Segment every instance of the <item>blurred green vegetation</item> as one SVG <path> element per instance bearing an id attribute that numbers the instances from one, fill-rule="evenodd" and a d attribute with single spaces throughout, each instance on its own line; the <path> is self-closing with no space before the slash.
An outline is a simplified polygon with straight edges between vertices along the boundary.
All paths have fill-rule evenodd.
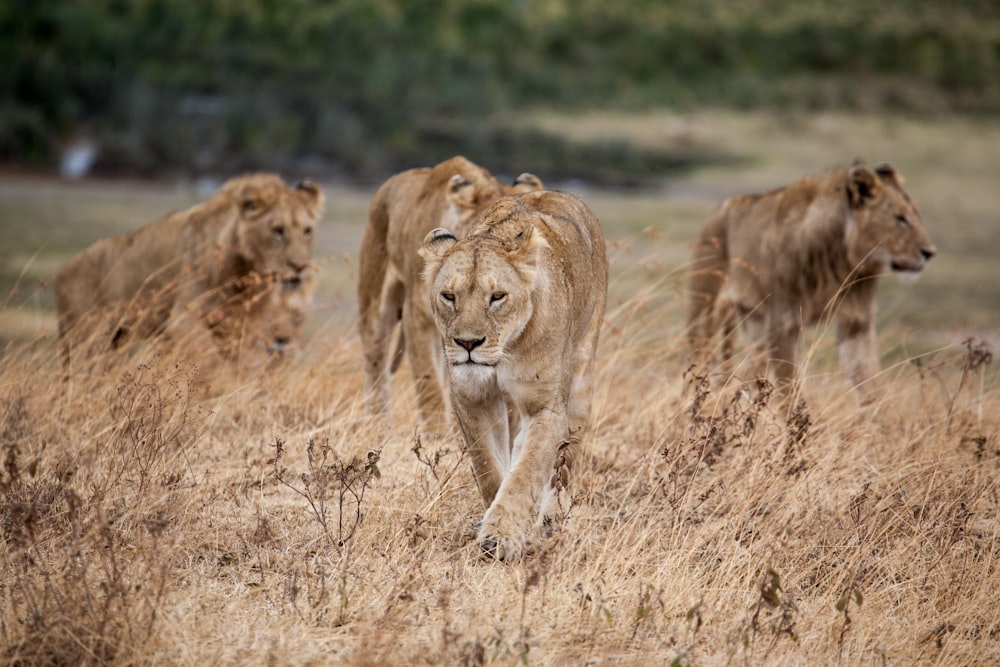
<path id="1" fill-rule="evenodd" d="M 638 147 L 604 143 L 556 145 L 556 139 L 512 131 L 506 119 L 530 109 L 701 107 L 854 109 L 931 114 L 943 112 L 990 113 L 1000 110 L 1000 5 L 992 0 L 921 1 L 711 0 L 334 0 L 4 0 L 0 14 L 0 161 L 51 165 L 63 144 L 80 133 L 94 137 L 101 146 L 98 168 L 107 173 L 149 174 L 230 172 L 250 168 L 320 171 L 369 181 L 411 164 L 428 164 L 456 152 L 468 153 L 497 170 L 516 172 L 544 159 L 548 176 L 576 176 L 623 182 L 642 172 L 670 170 L 717 156 L 645 153 Z M 604 174 L 576 173 L 586 162 L 603 164 Z"/>

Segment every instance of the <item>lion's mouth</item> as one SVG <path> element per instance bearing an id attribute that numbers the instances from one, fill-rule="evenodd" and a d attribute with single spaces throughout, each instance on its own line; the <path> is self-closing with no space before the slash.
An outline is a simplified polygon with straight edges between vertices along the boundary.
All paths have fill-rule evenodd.
<path id="1" fill-rule="evenodd" d="M 903 273 L 919 273 L 924 269 L 925 263 L 924 261 L 915 262 L 905 262 L 897 260 L 893 260 L 890 264 L 892 271 Z"/>
<path id="2" fill-rule="evenodd" d="M 493 367 L 498 363 L 495 361 L 479 361 L 473 360 L 471 357 L 464 360 L 457 360 L 451 363 L 454 366 L 462 366 L 467 365 L 489 367 Z"/>
<path id="3" fill-rule="evenodd" d="M 454 354 L 450 355 L 450 361 L 451 365 L 456 367 L 467 366 L 492 367 L 496 365 L 499 360 L 491 358 L 485 358 L 481 355 L 476 355 L 477 350 L 471 351 L 462 350 L 455 350 Z"/>

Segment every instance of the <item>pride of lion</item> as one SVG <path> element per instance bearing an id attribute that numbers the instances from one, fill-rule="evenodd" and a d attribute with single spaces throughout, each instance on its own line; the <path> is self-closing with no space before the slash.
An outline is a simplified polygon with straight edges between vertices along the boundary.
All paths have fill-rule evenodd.
<path id="1" fill-rule="evenodd" d="M 315 233 L 325 200 L 318 184 L 306 180 L 291 188 L 278 175 L 262 173 L 228 180 L 210 200 L 126 233 L 98 241 L 73 256 L 55 275 L 54 287 L 60 337 L 67 364 L 74 343 L 97 335 L 99 347 L 115 349 L 131 338 L 145 338 L 161 334 L 175 339 L 201 329 L 219 339 L 235 313 L 252 312 L 256 318 L 265 317 L 263 302 L 281 309 L 289 294 L 272 298 L 265 293 L 278 282 L 298 279 L 311 264 Z"/>
<path id="2" fill-rule="evenodd" d="M 390 177 L 375 191 L 360 246 L 357 294 L 365 396 L 369 410 L 378 416 L 388 411 L 390 375 L 405 357 L 413 379 L 422 435 L 446 435 L 453 423 L 461 433 L 485 510 L 476 538 L 484 555 L 511 562 L 529 553 L 545 521 L 554 517 L 589 425 L 595 357 L 607 300 L 608 258 L 600 223 L 579 197 L 545 189 L 539 177 L 526 172 L 506 186 L 482 167 L 458 155 L 431 167 L 407 170 Z M 773 375 L 782 396 L 798 389 L 798 348 L 803 327 L 832 322 L 842 365 L 863 400 L 871 396 L 879 365 L 875 325 L 877 280 L 885 272 L 916 277 L 937 251 L 895 167 L 857 162 L 765 193 L 730 197 L 708 218 L 694 246 L 688 295 L 688 338 L 692 360 L 704 370 L 720 350 L 724 378 L 733 378 L 737 329 L 747 338 L 750 379 Z M 113 350 L 130 338 L 159 336 L 182 341 L 185 330 L 201 331 L 229 358 L 251 351 L 278 355 L 300 338 L 317 280 L 312 264 L 313 243 L 325 200 L 319 186 L 307 180 L 291 188 L 275 174 L 252 174 L 230 180 L 207 201 L 120 236 L 100 240 L 71 258 L 57 273 L 54 284 L 60 337 L 67 363 L 72 347 L 84 339 Z"/>

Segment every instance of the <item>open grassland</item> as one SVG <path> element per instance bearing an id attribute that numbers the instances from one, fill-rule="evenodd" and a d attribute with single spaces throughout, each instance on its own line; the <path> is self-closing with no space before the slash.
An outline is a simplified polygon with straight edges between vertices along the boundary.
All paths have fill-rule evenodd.
<path id="1" fill-rule="evenodd" d="M 371 192 L 327 186 L 329 205 L 319 240 L 320 289 L 302 349 L 281 363 L 226 366 L 203 354 L 136 345 L 126 356 L 77 361 L 67 383 L 57 357 L 49 283 L 58 264 L 88 242 L 194 202 L 192 193 L 144 184 L 90 183 L 68 186 L 20 178 L 0 182 L 0 226 L 3 230 L 0 391 L 0 657 L 8 664 L 534 665 L 685 664 L 994 664 L 1000 661 L 1000 385 L 990 346 L 997 340 L 1000 293 L 997 281 L 1000 125 L 953 120 L 920 123 L 898 119 L 828 116 L 818 119 L 708 115 L 562 119 L 568 132 L 629 134 L 648 142 L 699 141 L 740 158 L 648 192 L 595 192 L 573 183 L 604 225 L 612 267 L 609 306 L 597 363 L 593 427 L 563 506 L 567 510 L 526 561 L 508 566 L 482 559 L 473 535 L 482 507 L 458 439 L 414 440 L 414 400 L 405 365 L 393 380 L 394 407 L 388 420 L 365 415 L 355 317 L 356 252 Z M 702 385 L 685 374 L 683 297 L 688 245 L 714 204 L 729 193 L 773 187 L 858 156 L 897 164 L 941 251 L 918 284 L 905 288 L 884 280 L 881 291 L 882 398 L 861 409 L 836 364 L 831 331 L 815 331 L 806 345 L 805 405 L 786 414 L 745 394 Z"/>

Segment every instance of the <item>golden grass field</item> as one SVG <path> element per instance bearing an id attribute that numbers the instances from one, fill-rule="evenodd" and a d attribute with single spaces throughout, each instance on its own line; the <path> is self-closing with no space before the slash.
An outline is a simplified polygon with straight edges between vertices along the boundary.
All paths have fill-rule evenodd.
<path id="1" fill-rule="evenodd" d="M 204 353 L 136 344 L 127 354 L 76 361 L 67 383 L 58 357 L 49 283 L 60 262 L 97 238 L 135 226 L 196 201 L 190 189 L 151 183 L 90 181 L 68 184 L 24 176 L 0 178 L 0 305 L 0 658 L 4 664 L 223 665 L 913 665 L 987 665 L 1000 663 L 1000 385 L 992 359 L 1000 329 L 1000 187 L 1000 123 L 830 115 L 814 118 L 709 113 L 688 115 L 529 117 L 524 120 L 588 138 L 605 133 L 660 145 L 691 141 L 739 158 L 639 192 L 608 192 L 555 183 L 581 194 L 603 223 L 611 262 L 609 305 L 598 358 L 592 429 L 567 495 L 568 511 L 526 561 L 508 565 L 483 559 L 473 536 L 483 508 L 458 438 L 415 441 L 413 398 L 405 365 L 394 379 L 391 418 L 371 418 L 364 412 L 355 307 L 356 255 L 372 189 L 325 185 L 328 204 L 318 242 L 320 285 L 305 339 L 296 354 L 280 363 L 223 364 Z M 889 277 L 879 287 L 883 398 L 862 409 L 837 365 L 831 331 L 813 331 L 806 339 L 805 406 L 786 417 L 771 406 L 689 383 L 685 374 L 683 297 L 689 244 L 714 205 L 728 194 L 770 188 L 858 157 L 897 165 L 940 251 L 918 283 L 905 288 Z"/>

